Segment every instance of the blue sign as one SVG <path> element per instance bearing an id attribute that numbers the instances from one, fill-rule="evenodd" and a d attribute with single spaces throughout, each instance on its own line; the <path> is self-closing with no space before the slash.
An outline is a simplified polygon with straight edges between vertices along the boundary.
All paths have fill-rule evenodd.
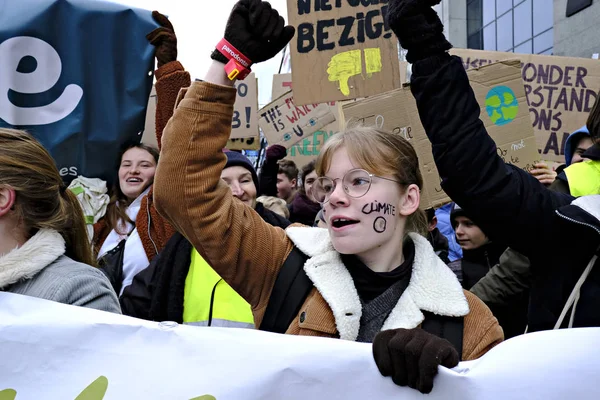
<path id="1" fill-rule="evenodd" d="M 121 146 L 127 142 L 139 142 L 144 128 L 146 109 L 152 85 L 154 64 L 154 48 L 144 36 L 157 27 L 150 12 L 104 1 L 88 0 L 0 0 L 0 127 L 9 127 L 26 130 L 35 136 L 52 154 L 65 181 L 69 182 L 77 176 L 97 177 L 111 182 L 115 178 L 117 162 L 116 158 Z"/>

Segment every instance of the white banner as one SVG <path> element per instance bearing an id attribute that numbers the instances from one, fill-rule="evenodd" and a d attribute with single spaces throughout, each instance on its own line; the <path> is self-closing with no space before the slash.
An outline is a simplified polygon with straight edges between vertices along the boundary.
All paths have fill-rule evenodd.
<path id="1" fill-rule="evenodd" d="M 426 397 L 413 389 L 396 387 L 390 379 L 381 377 L 374 363 L 370 345 L 338 340 L 280 335 L 248 330 L 183 326 L 172 323 L 157 323 L 6 293 L 0 293 L 0 399 L 88 400 L 139 399 L 199 400 L 280 399 L 292 400 L 321 399 L 460 400 L 481 399 L 504 400 L 600 399 L 600 386 L 597 381 L 600 369 L 600 328 L 575 329 L 530 334 L 506 341 L 479 360 L 462 363 L 453 370 L 441 368 L 432 393 Z"/>

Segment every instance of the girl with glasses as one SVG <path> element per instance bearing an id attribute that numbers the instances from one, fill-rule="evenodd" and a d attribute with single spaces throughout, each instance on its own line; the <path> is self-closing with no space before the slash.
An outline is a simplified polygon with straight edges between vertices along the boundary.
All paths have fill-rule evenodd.
<path id="1" fill-rule="evenodd" d="M 236 91 L 219 61 L 214 60 L 203 82 L 196 81 L 182 92 L 174 114 L 164 131 L 162 152 L 155 180 L 155 197 L 157 208 L 193 245 L 223 279 L 251 305 L 257 327 L 264 328 L 263 319 L 273 305 L 269 299 L 280 291 L 277 281 L 282 268 L 300 260 L 299 270 L 305 273 L 311 286 L 290 321 L 284 321 L 286 334 L 328 337 L 374 344 L 375 359 L 404 373 L 394 382 L 430 392 L 438 364 L 453 368 L 459 361 L 478 358 L 503 339 L 502 330 L 488 308 L 472 294 L 464 291 L 452 271 L 437 257 L 428 241 L 418 232 L 426 230 L 426 218 L 419 209 L 420 193 L 423 183 L 414 147 L 400 136 L 370 128 L 353 128 L 337 134 L 324 145 L 316 165 L 318 178 L 311 189 L 314 198 L 323 204 L 327 229 L 293 225 L 285 230 L 269 225 L 250 207 L 235 198 L 219 176 L 226 159 L 221 150 L 226 144 L 230 133 Z M 460 342 L 451 343 L 440 331 L 438 337 L 420 327 L 436 319 L 458 321 Z M 277 15 L 251 16 L 255 13 L 276 13 L 270 6 L 261 8 L 261 1 L 240 0 L 229 18 L 238 18 L 237 9 L 249 7 L 250 21 L 277 20 Z M 262 37 L 258 28 L 248 35 L 259 49 L 281 42 L 281 38 Z M 408 349 L 386 350 L 390 341 Z M 285 32 L 282 27 L 267 31 Z"/>

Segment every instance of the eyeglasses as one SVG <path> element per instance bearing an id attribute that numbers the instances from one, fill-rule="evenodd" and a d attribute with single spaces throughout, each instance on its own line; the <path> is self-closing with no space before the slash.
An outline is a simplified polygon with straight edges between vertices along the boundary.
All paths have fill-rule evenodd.
<path id="1" fill-rule="evenodd" d="M 342 177 L 342 188 L 347 195 L 353 198 L 359 198 L 367 194 L 371 186 L 373 178 L 378 178 L 402 184 L 406 184 L 405 183 L 392 179 L 379 176 L 372 174 L 363 169 L 351 169 Z M 311 193 L 316 201 L 323 204 L 328 202 L 332 193 L 335 191 L 337 185 L 336 181 L 340 178 L 334 179 L 327 177 L 318 177 L 311 188 Z"/>

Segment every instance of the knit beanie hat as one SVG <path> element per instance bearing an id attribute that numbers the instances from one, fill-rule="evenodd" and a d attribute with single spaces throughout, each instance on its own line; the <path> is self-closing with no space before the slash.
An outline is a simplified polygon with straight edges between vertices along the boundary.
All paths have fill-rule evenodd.
<path id="1" fill-rule="evenodd" d="M 259 182 L 257 174 L 250 160 L 244 155 L 240 153 L 233 151 L 223 151 L 227 157 L 227 161 L 224 169 L 235 166 L 239 166 L 244 168 L 248 170 L 252 175 L 252 179 L 255 185 L 258 193 L 259 189 Z"/>
<path id="2" fill-rule="evenodd" d="M 464 216 L 467 217 L 466 213 L 464 211 L 458 204 L 454 203 L 450 214 L 450 221 L 453 228 L 454 229 L 455 229 L 456 223 L 455 224 L 455 219 L 460 216 Z"/>

